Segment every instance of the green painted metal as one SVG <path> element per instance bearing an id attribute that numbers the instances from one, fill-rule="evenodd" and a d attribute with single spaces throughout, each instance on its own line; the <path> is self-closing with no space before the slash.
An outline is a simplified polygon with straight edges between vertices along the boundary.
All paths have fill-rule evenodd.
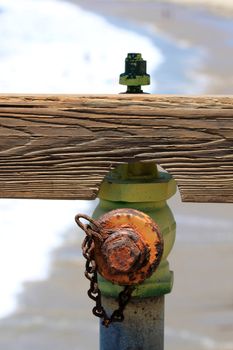
<path id="1" fill-rule="evenodd" d="M 128 54 L 125 60 L 125 72 L 120 75 L 119 82 L 122 85 L 126 85 L 127 87 L 127 93 L 142 93 L 141 86 L 144 85 L 149 85 L 150 83 L 150 75 L 146 73 L 146 61 L 142 59 L 142 55 L 139 53 L 128 53 Z"/>
<path id="2" fill-rule="evenodd" d="M 121 178 L 117 172 L 108 174 L 104 181 L 101 185 L 100 190 L 98 196 L 99 198 L 116 202 L 158 202 L 165 201 L 174 195 L 176 191 L 176 186 L 175 182 L 169 174 L 165 172 L 159 172 L 150 177 L 149 174 L 133 176 L 131 172 L 126 178 L 125 173 L 128 167 L 121 167 L 123 172 Z M 153 173 L 155 171 L 152 169 Z M 128 169 L 130 170 L 130 166 Z"/>
<path id="3" fill-rule="evenodd" d="M 130 208 L 137 209 L 146 213 L 158 224 L 164 240 L 164 250 L 161 262 L 158 268 L 151 277 L 145 280 L 142 284 L 138 285 L 133 294 L 136 297 L 150 297 L 163 295 L 171 291 L 173 283 L 173 273 L 169 269 L 169 265 L 167 258 L 173 246 L 175 239 L 176 224 L 172 213 L 166 202 L 176 191 L 176 184 L 169 174 L 162 171 L 158 171 L 155 163 L 140 163 L 135 163 L 122 165 L 108 175 L 102 183 L 99 193 L 100 202 L 94 212 L 92 217 L 97 218 L 109 211 L 120 208 Z M 111 297 L 117 297 L 122 288 L 121 286 L 115 285 L 99 276 L 99 286 L 103 295 Z"/>

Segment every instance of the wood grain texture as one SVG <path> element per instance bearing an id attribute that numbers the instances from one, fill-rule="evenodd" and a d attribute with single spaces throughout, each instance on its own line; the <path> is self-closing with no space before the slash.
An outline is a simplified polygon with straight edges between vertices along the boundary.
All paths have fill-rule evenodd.
<path id="1" fill-rule="evenodd" d="M 101 182 L 110 169 L 124 162 L 153 160 L 173 175 L 177 182 L 183 201 L 204 202 L 233 202 L 233 96 L 225 97 L 196 97 L 141 95 L 35 95 L 28 96 L 0 95 L 0 197 L 17 198 L 92 199 L 96 197 Z"/>

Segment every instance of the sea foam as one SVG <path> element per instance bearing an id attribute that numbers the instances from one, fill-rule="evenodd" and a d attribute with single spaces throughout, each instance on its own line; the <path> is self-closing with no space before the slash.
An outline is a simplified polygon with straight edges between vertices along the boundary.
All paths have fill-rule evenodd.
<path id="1" fill-rule="evenodd" d="M 151 40 L 146 37 L 127 30 L 116 27 L 105 19 L 92 13 L 82 10 L 77 6 L 67 2 L 50 0 L 0 0 L 0 32 L 1 38 L 0 61 L 0 92 L 35 93 L 33 92 L 52 93 L 117 93 L 123 89 L 118 84 L 118 76 L 124 69 L 124 58 L 128 52 L 142 52 L 145 59 L 149 57 L 148 64 L 148 71 L 154 71 L 162 61 L 163 57 L 159 49 L 152 44 Z M 152 86 L 146 90 L 155 91 L 155 82 L 152 82 Z"/>

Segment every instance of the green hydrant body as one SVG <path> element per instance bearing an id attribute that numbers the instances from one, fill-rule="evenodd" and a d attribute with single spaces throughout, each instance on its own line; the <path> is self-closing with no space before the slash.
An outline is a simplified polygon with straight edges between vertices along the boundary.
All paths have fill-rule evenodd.
<path id="1" fill-rule="evenodd" d="M 155 163 L 139 163 L 125 164 L 120 166 L 109 174 L 105 179 L 101 186 L 99 193 L 100 201 L 92 216 L 97 219 L 106 213 L 112 210 L 122 208 L 130 208 L 139 210 L 150 216 L 158 225 L 164 241 L 164 249 L 162 258 L 158 268 L 152 275 L 141 284 L 138 285 L 132 295 L 132 300 L 125 310 L 125 319 L 123 323 L 117 323 L 113 324 L 107 329 L 101 325 L 100 336 L 101 350 L 110 349 L 119 349 L 123 350 L 128 349 L 163 349 L 164 295 L 171 291 L 173 282 L 173 274 L 170 270 L 167 258 L 174 244 L 176 224 L 172 213 L 166 202 L 176 191 L 176 186 L 175 182 L 170 175 L 162 171 L 158 171 Z M 98 282 L 106 309 L 110 314 L 116 306 L 116 300 L 123 287 L 112 283 L 99 276 Z M 139 331 L 144 334 L 139 335 Z M 155 347 L 151 347 L 153 343 Z"/>

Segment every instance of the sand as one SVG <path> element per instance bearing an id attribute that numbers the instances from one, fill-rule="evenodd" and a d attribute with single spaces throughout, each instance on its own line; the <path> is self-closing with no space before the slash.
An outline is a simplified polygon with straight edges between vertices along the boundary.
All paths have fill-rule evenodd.
<path id="1" fill-rule="evenodd" d="M 233 4 L 232 0 L 166 0 L 167 2 L 171 2 L 181 4 L 195 6 L 200 6 L 208 8 L 208 9 L 217 13 L 220 13 L 227 16 L 232 16 L 233 12 Z M 229 12 L 230 10 L 230 14 Z"/>

